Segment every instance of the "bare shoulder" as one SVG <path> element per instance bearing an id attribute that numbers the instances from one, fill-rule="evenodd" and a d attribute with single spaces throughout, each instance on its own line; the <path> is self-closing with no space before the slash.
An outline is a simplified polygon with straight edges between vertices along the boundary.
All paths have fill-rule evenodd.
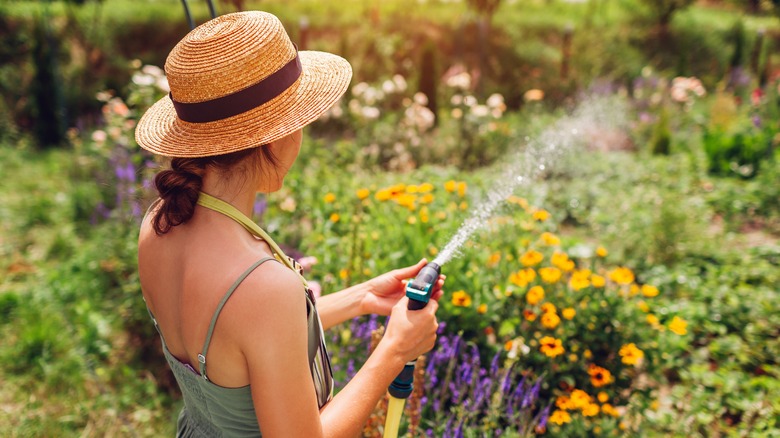
<path id="1" fill-rule="evenodd" d="M 306 331 L 306 307 L 305 292 L 299 276 L 289 268 L 275 261 L 268 261 L 258 267 L 248 275 L 235 291 L 223 310 L 229 314 L 229 329 L 240 346 L 250 340 L 253 344 L 263 332 L 272 337 L 281 330 Z"/>

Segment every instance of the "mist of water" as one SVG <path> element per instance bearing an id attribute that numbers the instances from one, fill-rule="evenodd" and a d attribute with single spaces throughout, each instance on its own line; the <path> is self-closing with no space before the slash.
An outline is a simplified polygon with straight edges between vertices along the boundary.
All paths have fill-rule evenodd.
<path id="1" fill-rule="evenodd" d="M 565 166 L 572 165 L 571 160 L 576 153 L 582 152 L 588 140 L 599 136 L 599 130 L 622 127 L 625 123 L 626 108 L 618 100 L 605 98 L 589 98 L 582 101 L 572 113 L 559 119 L 533 139 L 528 139 L 525 147 L 510 157 L 491 188 L 482 200 L 475 205 L 469 218 L 465 220 L 455 234 L 433 261 L 441 266 L 460 254 L 460 250 L 473 234 L 485 226 L 489 220 L 505 202 L 508 197 L 523 188 L 527 189 L 543 174 L 560 170 Z"/>

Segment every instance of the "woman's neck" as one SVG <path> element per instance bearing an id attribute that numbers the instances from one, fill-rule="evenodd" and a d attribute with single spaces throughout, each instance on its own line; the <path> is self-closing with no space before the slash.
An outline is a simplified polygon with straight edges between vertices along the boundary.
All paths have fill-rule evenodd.
<path id="1" fill-rule="evenodd" d="M 242 178 L 227 178 L 217 172 L 207 172 L 203 177 L 203 183 L 201 191 L 231 204 L 246 216 L 251 217 L 254 209 L 254 205 L 256 197 L 256 193 L 249 181 Z"/>

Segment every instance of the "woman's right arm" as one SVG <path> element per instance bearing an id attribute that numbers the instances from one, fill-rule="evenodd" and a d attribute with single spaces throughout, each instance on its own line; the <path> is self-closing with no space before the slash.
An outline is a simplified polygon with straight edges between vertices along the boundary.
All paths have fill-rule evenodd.
<path id="1" fill-rule="evenodd" d="M 407 298 L 401 299 L 392 311 L 392 316 L 383 339 L 358 373 L 326 406 L 319 410 L 308 362 L 308 333 L 305 316 L 306 303 L 299 279 L 292 271 L 276 264 L 268 264 L 249 276 L 240 287 L 251 293 L 236 293 L 227 304 L 231 307 L 230 329 L 246 359 L 254 404 L 263 437 L 342 437 L 359 435 L 365 423 L 389 385 L 407 362 L 430 350 L 434 345 L 437 326 L 435 314 L 439 304 L 434 301 L 420 311 L 410 311 L 406 309 Z"/>

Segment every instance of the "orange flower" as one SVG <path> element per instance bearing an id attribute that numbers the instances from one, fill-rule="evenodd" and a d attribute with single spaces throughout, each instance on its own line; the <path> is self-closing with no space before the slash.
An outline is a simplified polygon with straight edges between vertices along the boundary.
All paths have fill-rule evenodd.
<path id="1" fill-rule="evenodd" d="M 544 290 L 541 286 L 532 286 L 526 294 L 526 299 L 527 303 L 531 305 L 535 305 L 543 299 L 545 295 Z"/>
<path id="2" fill-rule="evenodd" d="M 543 209 L 539 209 L 539 210 L 534 211 L 532 215 L 533 219 L 541 222 L 545 221 L 550 218 L 550 213 Z"/>
<path id="3" fill-rule="evenodd" d="M 576 314 L 576 310 L 573 308 L 566 308 L 562 310 L 562 315 L 565 319 L 570 320 L 574 318 Z"/>
<path id="4" fill-rule="evenodd" d="M 568 412 L 561 410 L 556 410 L 549 416 L 548 422 L 558 425 L 562 425 L 571 422 L 571 417 Z"/>
<path id="5" fill-rule="evenodd" d="M 571 392 L 570 399 L 571 397 L 571 402 L 575 409 L 579 409 L 583 408 L 592 402 L 592 397 L 584 391 L 580 389 L 575 389 Z"/>
<path id="6" fill-rule="evenodd" d="M 529 283 L 535 279 L 536 275 L 535 271 L 530 268 L 526 268 L 511 274 L 510 273 L 509 281 L 519 287 L 525 287 Z"/>
<path id="7" fill-rule="evenodd" d="M 522 255 L 520 260 L 523 265 L 527 267 L 531 266 L 535 266 L 543 260 L 543 256 L 540 252 L 530 249 Z"/>
<path id="8" fill-rule="evenodd" d="M 485 314 L 487 311 L 487 304 L 483 303 L 478 306 L 477 311 L 480 314 Z"/>
<path id="9" fill-rule="evenodd" d="M 332 213 L 329 218 L 330 221 L 334 223 L 338 222 L 340 219 L 340 215 L 337 213 Z"/>
<path id="10" fill-rule="evenodd" d="M 561 271 L 557 268 L 551 267 L 544 267 L 539 269 L 539 273 L 541 277 L 544 282 L 549 284 L 553 284 L 559 281 L 562 275 Z"/>
<path id="11" fill-rule="evenodd" d="M 603 258 L 604 256 L 605 258 L 608 254 L 608 251 L 603 246 L 599 246 L 596 250 L 596 255 Z"/>
<path id="12" fill-rule="evenodd" d="M 457 185 L 456 181 L 452 180 L 448 181 L 444 184 L 444 187 L 446 191 L 451 193 L 455 191 L 457 187 Z"/>
<path id="13" fill-rule="evenodd" d="M 334 202 L 336 198 L 335 194 L 331 193 L 327 193 L 324 197 L 324 201 L 327 203 L 332 203 Z"/>
<path id="14" fill-rule="evenodd" d="M 556 313 L 557 310 L 555 305 L 551 303 L 547 302 L 547 303 L 542 304 L 541 309 L 543 313 Z"/>
<path id="15" fill-rule="evenodd" d="M 537 316 L 532 310 L 526 309 L 522 311 L 525 319 L 530 322 L 534 321 L 537 317 Z"/>
<path id="16" fill-rule="evenodd" d="M 582 408 L 582 415 L 586 417 L 590 417 L 594 416 L 598 414 L 600 410 L 599 405 L 591 403 Z"/>
<path id="17" fill-rule="evenodd" d="M 620 347 L 619 354 L 621 358 L 622 363 L 629 365 L 636 365 L 644 356 L 644 352 L 640 349 L 638 349 L 634 343 L 630 343 Z"/>
<path id="18" fill-rule="evenodd" d="M 541 238 L 545 245 L 550 246 L 555 246 L 560 245 L 560 238 L 549 232 L 546 232 L 542 233 Z"/>
<path id="19" fill-rule="evenodd" d="M 548 336 L 544 336 L 540 341 L 540 351 L 549 357 L 553 358 L 566 352 L 562 346 L 561 340 Z"/>
<path id="20" fill-rule="evenodd" d="M 659 292 L 658 288 L 654 286 L 645 284 L 641 286 L 641 292 L 645 297 L 649 297 L 649 298 L 657 296 Z"/>
<path id="21" fill-rule="evenodd" d="M 627 285 L 632 283 L 635 278 L 633 272 L 629 269 L 625 267 L 619 267 L 612 270 L 609 274 L 609 278 L 616 283 L 623 285 Z"/>
<path id="22" fill-rule="evenodd" d="M 590 279 L 589 281 L 590 274 L 590 270 L 585 269 L 573 272 L 570 280 L 569 285 L 573 290 L 578 291 L 587 287 L 590 286 Z"/>
<path id="23" fill-rule="evenodd" d="M 553 329 L 557 327 L 560 322 L 560 317 L 555 313 L 544 313 L 541 318 L 542 325 L 549 329 Z"/>
<path id="24" fill-rule="evenodd" d="M 588 373 L 590 376 L 592 385 L 595 387 L 601 387 L 609 384 L 614 380 L 609 370 L 603 368 L 592 364 L 589 366 Z"/>
<path id="25" fill-rule="evenodd" d="M 470 296 L 463 290 L 460 290 L 453 293 L 452 298 L 452 302 L 455 306 L 462 307 L 467 307 L 471 306 L 472 301 Z"/>
<path id="26" fill-rule="evenodd" d="M 364 188 L 357 190 L 356 194 L 359 199 L 361 200 L 365 199 L 370 195 L 370 191 L 368 189 Z"/>
<path id="27" fill-rule="evenodd" d="M 601 403 L 605 403 L 609 400 L 609 396 L 606 392 L 602 391 L 597 394 L 597 398 Z"/>
<path id="28" fill-rule="evenodd" d="M 606 282 L 604 277 L 599 275 L 593 274 L 591 277 L 591 282 L 593 286 L 594 287 L 598 288 L 603 287 L 605 286 Z"/>

